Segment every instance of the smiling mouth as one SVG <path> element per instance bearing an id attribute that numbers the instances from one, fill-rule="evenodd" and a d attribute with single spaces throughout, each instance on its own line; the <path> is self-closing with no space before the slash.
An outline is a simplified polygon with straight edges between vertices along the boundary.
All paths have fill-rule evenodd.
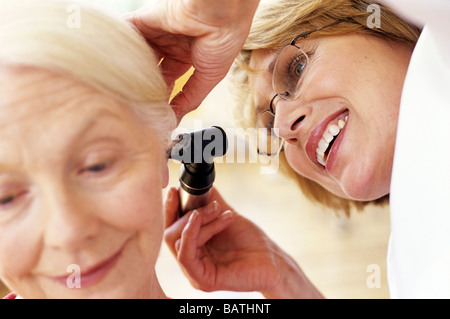
<path id="1" fill-rule="evenodd" d="M 73 280 L 71 279 L 79 280 L 80 287 L 86 287 L 95 284 L 99 282 L 109 273 L 112 268 L 114 268 L 122 254 L 126 243 L 115 253 L 107 259 L 102 261 L 95 265 L 88 267 L 81 267 L 77 269 L 85 268 L 85 270 L 80 273 L 74 272 L 60 276 L 50 277 L 50 278 L 63 285 L 68 286 L 68 280 Z"/>
<path id="2" fill-rule="evenodd" d="M 333 145 L 339 135 L 346 125 L 347 124 L 348 116 L 347 112 L 346 112 L 334 121 L 328 124 L 322 135 L 322 137 L 319 142 L 316 151 L 316 158 L 318 163 L 324 167 L 326 167 L 328 156 Z"/>

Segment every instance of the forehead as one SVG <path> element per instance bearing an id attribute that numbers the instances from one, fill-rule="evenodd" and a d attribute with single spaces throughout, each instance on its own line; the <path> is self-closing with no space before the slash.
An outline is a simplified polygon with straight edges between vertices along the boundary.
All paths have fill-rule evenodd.
<path id="1" fill-rule="evenodd" d="M 131 108 L 110 97 L 68 77 L 56 75 L 49 72 L 35 69 L 4 70 L 0 69 L 0 142 L 3 149 L 7 148 L 11 150 L 20 147 L 21 152 L 31 153 L 36 152 L 64 150 L 74 147 L 83 141 L 80 137 L 94 134 L 106 137 L 119 134 L 134 139 L 142 139 L 143 126 Z"/>
<path id="2" fill-rule="evenodd" d="M 74 120 L 103 109 L 118 113 L 126 113 L 128 108 L 123 106 L 113 98 L 75 80 L 69 77 L 56 74 L 45 70 L 30 68 L 0 68 L 0 131 L 14 124 L 38 122 L 52 122 L 57 123 L 64 120 Z M 71 126 L 66 129 L 70 130 Z"/>

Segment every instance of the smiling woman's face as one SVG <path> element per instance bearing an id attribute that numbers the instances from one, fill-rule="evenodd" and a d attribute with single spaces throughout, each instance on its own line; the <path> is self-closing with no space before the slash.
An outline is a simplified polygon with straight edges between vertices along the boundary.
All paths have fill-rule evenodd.
<path id="1" fill-rule="evenodd" d="M 11 288 L 24 297 L 41 298 L 89 297 L 100 298 L 144 297 L 151 293 L 160 295 L 154 271 L 163 232 L 161 187 L 167 184 L 167 167 L 162 146 L 151 130 L 128 108 L 115 100 L 69 78 L 34 69 L 1 69 L 0 77 L 0 276 Z M 75 283 L 77 266 L 81 271 L 81 288 L 68 288 L 67 279 Z"/>
<path id="2" fill-rule="evenodd" d="M 403 84 L 412 51 L 411 47 L 405 44 L 387 42 L 374 37 L 359 35 L 347 35 L 297 41 L 297 46 L 310 55 L 310 61 L 303 75 L 301 93 L 300 97 L 294 101 L 276 100 L 276 113 L 274 126 L 279 129 L 280 136 L 285 139 L 284 151 L 289 164 L 298 173 L 318 183 L 340 197 L 363 201 L 377 199 L 389 193 L 391 174 L 400 101 Z M 266 49 L 252 52 L 250 67 L 258 72 L 250 74 L 250 83 L 258 113 L 268 108 L 271 99 L 275 93 L 272 87 L 272 71 L 270 66 L 277 53 Z"/>

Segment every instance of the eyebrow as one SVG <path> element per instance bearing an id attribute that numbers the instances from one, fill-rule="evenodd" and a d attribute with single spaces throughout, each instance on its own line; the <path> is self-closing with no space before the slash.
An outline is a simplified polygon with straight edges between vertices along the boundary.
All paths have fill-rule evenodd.
<path id="1" fill-rule="evenodd" d="M 79 147 L 74 145 L 80 145 L 76 142 L 83 140 L 84 136 L 88 135 L 90 130 L 95 130 L 101 122 L 106 121 L 113 121 L 117 124 L 120 123 L 123 118 L 117 113 L 107 108 L 101 107 L 94 111 L 90 116 L 83 119 L 78 118 L 74 121 L 72 121 L 73 126 L 66 128 L 70 131 L 68 136 L 66 134 L 66 141 L 62 147 L 64 148 L 63 152 L 68 151 L 74 147 Z M 12 170 L 8 162 L 10 161 L 5 162 L 1 161 L 0 164 L 0 178 L 3 172 Z M 113 131 L 109 130 L 105 133 L 109 134 L 112 132 L 118 132 L 115 128 Z M 121 132 L 123 130 L 118 130 Z M 22 159 L 19 161 L 22 162 Z M 14 162 L 18 163 L 17 161 Z"/>
<path id="2" fill-rule="evenodd" d="M 108 109 L 102 108 L 91 115 L 93 116 L 87 119 L 84 125 L 80 125 L 79 129 L 73 132 L 69 139 L 68 143 L 66 144 L 69 148 L 74 145 L 81 145 L 76 142 L 80 141 L 89 135 L 91 131 L 97 131 L 100 124 L 105 121 L 111 124 L 107 124 L 109 126 L 113 125 L 113 129 L 108 129 L 106 132 L 103 128 L 100 135 L 105 136 L 104 134 L 111 137 L 115 136 L 120 139 L 123 135 L 123 129 L 119 128 L 124 118 L 118 114 Z M 115 122 L 113 124 L 109 121 Z"/>
<path id="3" fill-rule="evenodd" d="M 120 120 L 124 118 L 118 115 L 118 114 L 107 108 L 98 108 L 88 119 L 82 121 L 86 123 L 87 124 L 81 125 L 80 124 L 80 129 L 74 134 L 78 135 L 82 135 L 83 134 L 91 128 L 96 122 L 103 117 L 110 117 L 116 120 Z"/>
<path id="4" fill-rule="evenodd" d="M 113 120 L 118 123 L 123 118 L 117 114 L 109 109 L 105 108 L 99 108 L 88 117 L 78 121 L 74 123 L 75 129 L 73 130 L 66 136 L 67 138 L 64 148 L 70 149 L 71 148 L 78 144 L 77 142 L 82 140 L 90 131 L 95 129 L 104 119 Z M 107 134 L 111 132 L 110 129 Z"/>

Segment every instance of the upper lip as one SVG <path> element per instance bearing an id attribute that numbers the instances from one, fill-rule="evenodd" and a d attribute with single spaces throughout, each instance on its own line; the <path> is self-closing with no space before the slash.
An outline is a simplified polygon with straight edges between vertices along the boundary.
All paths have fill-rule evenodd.
<path id="1" fill-rule="evenodd" d="M 110 263 L 115 261 L 121 253 L 123 251 L 124 245 L 122 245 L 117 251 L 108 257 L 95 264 L 88 266 L 79 265 L 82 271 L 80 275 L 81 277 L 86 276 L 87 276 L 94 273 Z M 66 273 L 66 274 L 54 276 L 51 276 L 53 279 L 61 282 L 65 282 L 67 279 L 71 274 L 72 273 Z"/>
<path id="2" fill-rule="evenodd" d="M 318 163 L 317 159 L 316 150 L 325 130 L 327 129 L 328 124 L 348 109 L 343 108 L 331 114 L 325 118 L 313 129 L 311 131 L 308 137 L 305 145 L 305 149 L 308 157 L 311 161 L 319 167 L 322 168 L 324 167 Z"/>
<path id="3" fill-rule="evenodd" d="M 84 268 L 85 270 L 81 272 L 81 276 L 86 276 L 91 274 L 95 272 L 103 267 L 118 257 L 122 250 L 123 249 L 120 249 L 110 257 L 92 266 L 91 266 Z"/>

